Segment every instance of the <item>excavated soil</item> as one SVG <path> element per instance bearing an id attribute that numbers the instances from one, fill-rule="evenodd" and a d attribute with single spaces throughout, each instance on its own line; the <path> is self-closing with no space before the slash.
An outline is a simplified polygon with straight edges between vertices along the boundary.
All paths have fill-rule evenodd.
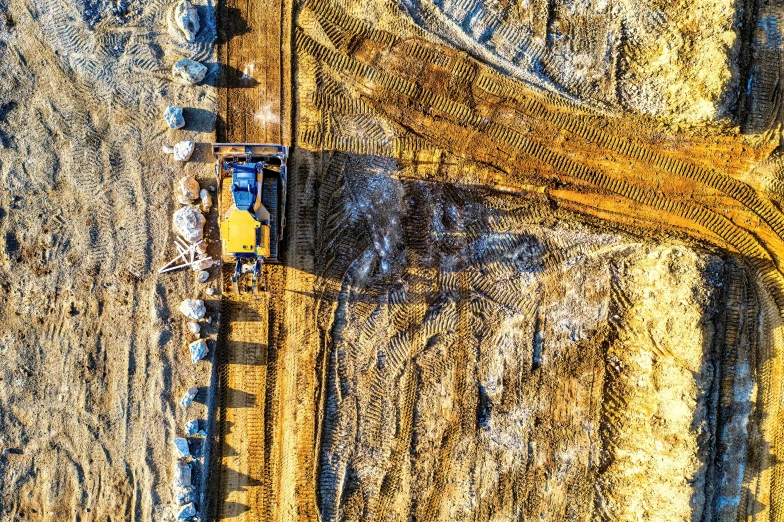
<path id="1" fill-rule="evenodd" d="M 199 418 L 209 437 L 192 439 L 199 515 L 210 520 L 539 520 L 700 521 L 775 520 L 784 507 L 781 314 L 784 309 L 784 188 L 779 155 L 780 4 L 736 1 L 648 2 L 302 0 L 196 2 L 203 28 L 191 44 L 170 29 L 173 2 L 0 1 L 0 450 L 0 520 L 173 520 L 177 511 L 172 487 L 175 437 L 183 436 L 185 421 Z M 269 291 L 257 297 L 204 292 L 222 286 L 233 266 L 214 267 L 205 286 L 189 272 L 159 275 L 156 269 L 173 256 L 172 187 L 185 173 L 214 186 L 210 141 L 268 141 L 292 146 L 282 264 L 264 267 Z M 178 308 L 182 298 L 206 299 L 209 358 L 193 366 L 186 345 L 193 339 Z M 170 81 L 170 67 L 181 56 L 203 61 L 210 70 L 203 85 L 185 86 Z M 186 139 L 198 142 L 192 161 L 179 165 L 161 152 L 161 146 Z M 161 117 L 167 105 L 183 105 L 188 125 L 170 131 Z M 218 255 L 217 211 L 207 214 L 210 254 Z M 185 411 L 177 403 L 188 386 L 200 387 L 196 402 Z"/>

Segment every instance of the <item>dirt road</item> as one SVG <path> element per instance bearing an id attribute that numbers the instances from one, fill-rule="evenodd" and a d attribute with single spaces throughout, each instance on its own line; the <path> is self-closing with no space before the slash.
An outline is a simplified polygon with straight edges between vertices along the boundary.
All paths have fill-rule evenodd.
<path id="1" fill-rule="evenodd" d="M 257 296 L 223 295 L 222 304 L 219 368 L 218 444 L 213 464 L 210 511 L 215 520 L 294 520 L 296 473 L 305 473 L 297 464 L 297 437 L 291 436 L 296 422 L 296 357 L 311 339 L 301 318 L 307 306 L 292 304 L 292 290 L 313 289 L 306 273 L 303 278 L 288 260 L 297 254 L 297 241 L 284 240 L 284 265 L 265 265 L 264 274 L 270 292 Z M 219 90 L 220 113 L 217 122 L 217 139 L 222 142 L 292 144 L 291 40 L 292 4 L 285 0 L 268 3 L 239 0 L 220 5 L 218 16 L 220 30 L 218 55 L 223 68 L 223 82 Z M 290 210 L 285 238 L 295 238 L 298 231 L 296 195 Z M 289 191 L 298 184 L 297 171 L 289 176 Z M 223 266 L 224 283 L 229 280 L 234 266 Z"/>

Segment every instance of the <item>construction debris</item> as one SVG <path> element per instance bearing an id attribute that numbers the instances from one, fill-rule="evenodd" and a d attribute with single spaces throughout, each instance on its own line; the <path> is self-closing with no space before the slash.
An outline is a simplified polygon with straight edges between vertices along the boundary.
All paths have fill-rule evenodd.
<path id="1" fill-rule="evenodd" d="M 198 243 L 189 245 L 181 238 L 175 238 L 175 245 L 178 251 L 178 256 L 159 269 L 159 273 L 168 272 L 189 266 L 194 267 L 194 270 L 202 270 L 206 260 L 209 260 L 211 267 L 212 261 L 211 257 L 197 259 L 196 252 L 198 251 L 200 256 L 204 254 L 200 248 L 204 241 L 199 241 Z"/>
<path id="2" fill-rule="evenodd" d="M 172 68 L 172 75 L 175 81 L 182 84 L 191 85 L 195 85 L 202 81 L 206 75 L 208 68 L 200 63 L 189 59 L 183 58 L 176 62 Z"/>
<path id="3" fill-rule="evenodd" d="M 179 179 L 175 186 L 175 197 L 179 203 L 186 205 L 190 204 L 199 197 L 200 193 L 199 184 L 192 176 L 188 175 Z"/>
<path id="4" fill-rule="evenodd" d="M 181 407 L 186 408 L 192 403 L 196 396 L 198 392 L 198 387 L 193 386 L 188 388 L 188 389 L 181 399 L 180 404 Z"/>
<path id="5" fill-rule="evenodd" d="M 192 206 L 185 206 L 174 212 L 172 223 L 174 230 L 184 239 L 191 243 L 195 243 L 203 239 L 203 228 L 206 220 L 199 210 Z"/>
<path id="6" fill-rule="evenodd" d="M 184 315 L 190 319 L 197 321 L 205 317 L 206 312 L 206 308 L 203 300 L 197 299 L 186 299 L 180 305 L 179 309 Z"/>
<path id="7" fill-rule="evenodd" d="M 196 279 L 198 283 L 206 283 L 209 278 L 209 274 L 210 273 L 205 270 L 201 270 L 197 275 Z"/>
<path id="8" fill-rule="evenodd" d="M 202 212 L 207 213 L 209 212 L 212 206 L 212 198 L 209 192 L 205 189 L 201 189 L 199 192 L 199 197 L 201 201 L 200 205 Z"/>
<path id="9" fill-rule="evenodd" d="M 189 449 L 188 442 L 185 438 L 179 437 L 174 439 L 173 443 L 175 447 L 180 458 L 184 458 L 186 459 L 192 457 Z"/>
<path id="10" fill-rule="evenodd" d="M 194 364 L 204 358 L 208 350 L 206 342 L 202 338 L 190 343 L 189 347 L 191 356 L 191 360 Z"/>
<path id="11" fill-rule="evenodd" d="M 197 34 L 200 28 L 199 18 L 197 9 L 193 6 L 189 0 L 182 0 L 174 6 L 174 17 L 177 26 L 188 42 L 195 42 Z"/>
<path id="12" fill-rule="evenodd" d="M 196 245 L 196 250 L 199 255 L 199 259 L 204 259 L 203 255 L 207 253 L 207 242 L 205 238 L 202 242 Z"/>
<path id="13" fill-rule="evenodd" d="M 183 115 L 183 108 L 179 106 L 170 106 L 166 108 L 163 116 L 166 122 L 171 129 L 177 129 L 181 128 L 185 126 L 185 121 Z"/>

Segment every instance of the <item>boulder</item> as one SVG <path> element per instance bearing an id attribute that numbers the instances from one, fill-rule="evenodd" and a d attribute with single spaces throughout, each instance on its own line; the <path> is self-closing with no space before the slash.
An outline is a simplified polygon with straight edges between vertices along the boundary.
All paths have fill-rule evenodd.
<path id="1" fill-rule="evenodd" d="M 185 434 L 190 437 L 195 435 L 199 431 L 198 428 L 198 420 L 191 420 L 185 423 Z"/>
<path id="2" fill-rule="evenodd" d="M 198 182 L 191 176 L 189 175 L 179 179 L 175 186 L 175 196 L 179 203 L 186 205 L 190 204 L 199 197 L 199 193 L 200 191 Z"/>
<path id="3" fill-rule="evenodd" d="M 177 516 L 177 520 L 187 520 L 195 516 L 197 512 L 193 503 L 192 502 L 183 506 L 180 510 Z"/>
<path id="4" fill-rule="evenodd" d="M 212 206 L 212 198 L 209 192 L 205 189 L 201 189 L 199 193 L 200 200 L 200 205 L 202 212 L 207 213 L 209 212 Z"/>
<path id="5" fill-rule="evenodd" d="M 188 442 L 185 438 L 178 437 L 174 439 L 173 443 L 176 449 L 178 458 L 190 458 L 191 454 L 189 449 Z"/>
<path id="6" fill-rule="evenodd" d="M 182 58 L 175 63 L 172 68 L 172 75 L 175 81 L 182 84 L 189 85 L 195 85 L 202 81 L 205 77 L 208 70 L 206 66 L 198 62 L 186 58 Z"/>
<path id="7" fill-rule="evenodd" d="M 176 488 L 189 487 L 192 483 L 192 473 L 191 464 L 186 462 L 176 461 L 174 468 L 174 473 L 173 486 Z"/>
<path id="8" fill-rule="evenodd" d="M 194 334 L 198 336 L 200 333 L 201 326 L 196 322 L 192 321 L 187 323 L 187 326 L 190 331 Z"/>
<path id="9" fill-rule="evenodd" d="M 188 161 L 191 157 L 193 153 L 196 144 L 192 141 L 181 141 L 174 145 L 173 151 L 174 159 L 178 161 Z"/>
<path id="10" fill-rule="evenodd" d="M 196 396 L 198 392 L 198 388 L 193 386 L 188 388 L 188 389 L 181 399 L 180 404 L 181 407 L 186 408 L 192 403 Z"/>
<path id="11" fill-rule="evenodd" d="M 190 343 L 189 347 L 192 363 L 196 363 L 205 357 L 208 350 L 208 348 L 206 343 L 202 338 Z"/>
<path id="12" fill-rule="evenodd" d="M 198 283 L 205 283 L 209 278 L 209 272 L 203 270 L 198 273 L 196 278 Z"/>
<path id="13" fill-rule="evenodd" d="M 182 314 L 195 321 L 202 319 L 206 313 L 206 308 L 202 299 L 185 299 L 181 304 L 179 308 Z"/>
<path id="14" fill-rule="evenodd" d="M 194 501 L 194 487 L 186 487 L 184 488 L 177 488 L 175 491 L 175 498 L 178 505 L 182 505 L 190 503 Z"/>
<path id="15" fill-rule="evenodd" d="M 195 207 L 187 205 L 174 212 L 173 219 L 173 229 L 184 239 L 191 243 L 196 243 L 203 238 L 203 228 L 206 221 L 205 217 Z"/>
<path id="16" fill-rule="evenodd" d="M 174 16 L 177 27 L 182 33 L 187 41 L 191 42 L 195 41 L 198 32 L 200 28 L 199 18 L 197 9 L 193 6 L 189 0 L 182 0 L 174 6 Z"/>
<path id="17" fill-rule="evenodd" d="M 166 108 L 163 116 L 166 122 L 171 129 L 177 129 L 181 128 L 185 126 L 185 121 L 183 115 L 183 108 L 180 106 L 170 106 Z"/>

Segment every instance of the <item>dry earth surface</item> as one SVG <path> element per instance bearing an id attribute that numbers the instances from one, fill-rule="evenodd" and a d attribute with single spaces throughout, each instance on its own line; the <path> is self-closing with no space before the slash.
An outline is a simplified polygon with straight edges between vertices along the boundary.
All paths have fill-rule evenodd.
<path id="1" fill-rule="evenodd" d="M 197 3 L 202 28 L 191 44 L 169 31 L 171 2 L 0 0 L 0 447 L 12 450 L 0 457 L 0 520 L 174 520 L 172 438 L 182 436 L 185 420 L 200 419 L 210 437 L 192 439 L 201 516 L 219 520 L 561 520 L 697 521 L 778 520 L 784 507 L 781 391 L 784 228 L 779 147 L 780 4 L 722 0 L 697 2 L 405 0 L 354 0 Z M 260 297 L 204 294 L 221 285 L 231 267 L 214 267 L 208 284 L 197 284 L 191 272 L 159 276 L 155 270 L 172 255 L 172 185 L 186 173 L 214 186 L 209 141 L 277 141 L 292 146 L 283 264 L 264 268 L 270 291 Z M 207 299 L 209 360 L 192 365 L 186 344 L 193 339 L 177 309 L 186 296 Z M 186 86 L 170 81 L 170 67 L 181 56 L 203 61 L 210 68 L 203 86 Z M 192 161 L 178 165 L 160 147 L 184 139 L 198 142 Z M 166 105 L 183 105 L 187 127 L 170 131 L 161 117 Z M 196 402 L 186 410 L 177 405 L 186 387 L 200 386 Z M 217 254 L 217 212 L 207 214 L 211 253 Z"/>

